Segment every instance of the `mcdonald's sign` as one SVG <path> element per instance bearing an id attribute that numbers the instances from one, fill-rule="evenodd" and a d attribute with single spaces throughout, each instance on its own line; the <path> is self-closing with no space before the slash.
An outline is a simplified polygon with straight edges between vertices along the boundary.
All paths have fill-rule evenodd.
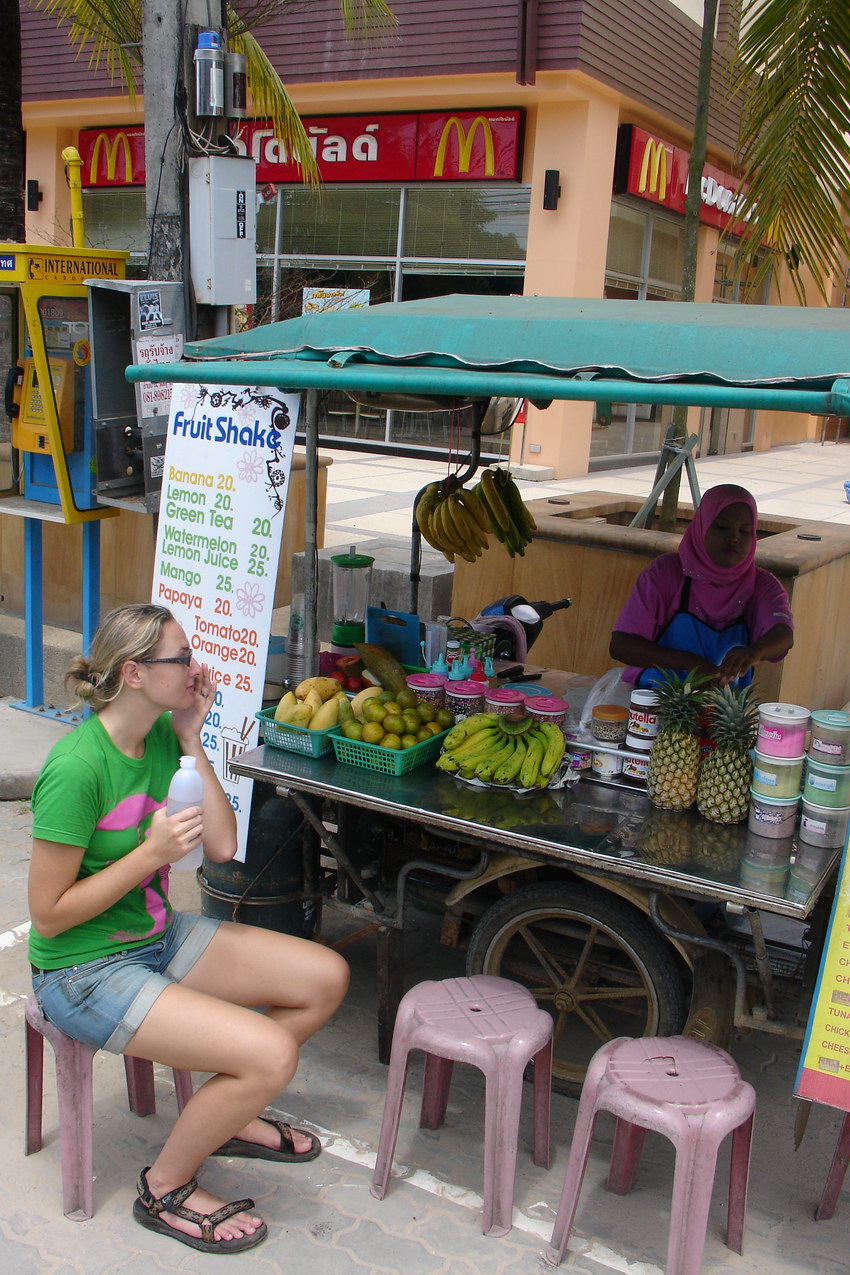
<path id="1" fill-rule="evenodd" d="M 632 195 L 684 214 L 688 186 L 689 152 L 632 125 L 622 125 L 619 130 L 615 166 L 614 193 Z M 741 184 L 735 176 L 707 162 L 703 168 L 701 183 L 700 221 L 721 229 L 731 228 L 733 232 L 740 219 L 736 214 L 741 202 Z"/>
<path id="2" fill-rule="evenodd" d="M 78 147 L 82 161 L 81 177 L 84 187 L 125 186 L 145 185 L 144 145 L 144 131 L 141 126 L 134 127 L 80 130 Z"/>
<path id="3" fill-rule="evenodd" d="M 425 114 L 419 116 L 415 176 L 417 180 L 519 180 L 521 172 L 521 131 L 522 113 L 516 109 Z"/>

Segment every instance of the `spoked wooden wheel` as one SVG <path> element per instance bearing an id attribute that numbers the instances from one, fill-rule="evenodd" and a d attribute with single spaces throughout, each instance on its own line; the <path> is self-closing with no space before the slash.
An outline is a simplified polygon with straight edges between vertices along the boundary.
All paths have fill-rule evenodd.
<path id="1" fill-rule="evenodd" d="M 685 1022 L 686 1005 L 683 982 L 674 951 L 637 909 L 617 896 L 583 882 L 541 882 L 521 887 L 494 904 L 481 918 L 471 936 L 467 959 L 467 974 L 497 974 L 523 984 L 533 992 L 540 1006 L 552 1014 L 555 1023 L 553 1085 L 562 1092 L 578 1093 L 592 1055 L 602 1044 L 618 1036 L 674 1035 Z"/>

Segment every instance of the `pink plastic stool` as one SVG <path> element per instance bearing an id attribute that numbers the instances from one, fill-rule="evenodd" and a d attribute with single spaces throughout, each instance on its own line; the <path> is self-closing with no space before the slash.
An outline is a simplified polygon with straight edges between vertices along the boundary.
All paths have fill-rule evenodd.
<path id="1" fill-rule="evenodd" d="M 549 1014 L 538 1008 L 532 994 L 515 982 L 481 974 L 473 977 L 422 982 L 401 999 L 394 1029 L 383 1118 L 371 1192 L 378 1200 L 384 1198 L 396 1143 L 410 1051 L 418 1049 L 426 1053 L 419 1127 L 437 1129 L 444 1122 L 454 1061 L 466 1062 L 479 1068 L 486 1077 L 485 1106 L 483 1211 L 482 1230 L 489 1236 L 504 1236 L 511 1228 L 514 1183 L 524 1067 L 533 1059 L 533 1162 L 548 1169 L 550 1162 L 550 1119 L 553 1022 Z"/>
<path id="2" fill-rule="evenodd" d="M 607 1188 L 624 1195 L 632 1186 L 647 1129 L 664 1134 L 675 1145 L 676 1157 L 666 1270 L 668 1275 L 698 1275 L 701 1265 L 718 1148 L 726 1134 L 733 1132 L 726 1244 L 741 1254 L 756 1091 L 742 1079 L 734 1061 L 718 1047 L 686 1037 L 650 1038 L 618 1038 L 606 1044 L 593 1056 L 583 1087 L 566 1175 L 547 1258 L 553 1265 L 561 1262 L 573 1224 L 597 1113 L 606 1110 L 617 1117 Z"/>
<path id="3" fill-rule="evenodd" d="M 74 1220 L 84 1220 L 93 1216 L 92 1152 L 93 1095 L 92 1062 L 96 1050 L 71 1038 L 45 1019 L 34 996 L 29 996 L 25 1012 L 25 1037 L 27 1088 L 25 1155 L 30 1155 L 42 1148 L 43 1052 L 44 1037 L 51 1043 L 55 1055 L 64 1213 Z M 141 1117 L 151 1114 L 156 1110 L 152 1063 L 124 1056 L 130 1110 Z M 177 1106 L 181 1111 L 192 1095 L 191 1071 L 173 1069 Z"/>

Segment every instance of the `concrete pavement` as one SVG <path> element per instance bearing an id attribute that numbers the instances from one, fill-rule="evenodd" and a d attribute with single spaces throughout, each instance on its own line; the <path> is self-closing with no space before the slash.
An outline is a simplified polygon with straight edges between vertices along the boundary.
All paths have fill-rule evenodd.
<path id="1" fill-rule="evenodd" d="M 375 1055 L 375 939 L 368 935 L 343 947 L 353 971 L 352 990 L 332 1023 L 304 1049 L 299 1074 L 275 1107 L 321 1134 L 325 1153 L 307 1166 L 215 1160 L 205 1169 L 205 1183 L 228 1198 L 251 1194 L 269 1224 L 270 1238 L 255 1251 L 229 1259 L 232 1271 L 310 1271 L 331 1275 L 360 1271 L 383 1275 L 452 1275 L 456 1272 L 533 1275 L 547 1269 L 543 1261 L 563 1178 L 577 1103 L 559 1094 L 553 1100 L 554 1163 L 548 1172 L 532 1165 L 529 1097 L 526 1093 L 517 1166 L 514 1228 L 505 1239 L 488 1239 L 479 1232 L 484 1085 L 477 1071 L 457 1067 L 445 1126 L 436 1132 L 416 1128 L 421 1069 L 412 1065 L 392 1181 L 384 1202 L 374 1201 L 369 1189 L 387 1074 Z M 62 1215 L 53 1064 L 47 1050 L 44 1149 L 23 1158 L 23 1003 L 30 985 L 25 949 L 31 782 L 50 746 L 68 726 L 21 713 L 0 700 L 0 857 L 5 888 L 0 899 L 0 1054 L 7 1095 L 0 1131 L 4 1192 L 0 1213 L 0 1263 L 14 1275 L 170 1271 L 204 1274 L 219 1262 L 138 1228 L 130 1214 L 135 1173 L 152 1159 L 175 1114 L 170 1073 L 157 1068 L 158 1114 L 141 1121 L 127 1112 L 120 1061 L 102 1053 L 95 1059 L 95 1217 L 74 1224 Z M 842 1116 L 826 1108 L 814 1108 L 801 1150 L 792 1149 L 796 1105 L 791 1095 L 800 1046 L 794 1042 L 754 1032 L 735 1041 L 732 1052 L 759 1097 L 743 1258 L 724 1247 L 728 1153 L 720 1153 L 703 1268 L 706 1275 L 836 1275 L 847 1270 L 846 1229 L 850 1213 L 850 1179 L 831 1222 L 815 1223 L 813 1213 L 833 1151 Z M 669 1143 L 649 1135 L 636 1187 L 628 1197 L 612 1197 L 603 1190 L 612 1126 L 603 1116 L 594 1143 L 573 1238 L 563 1268 L 577 1275 L 600 1275 L 613 1271 L 655 1275 L 664 1267 L 673 1160 Z M 809 444 L 756 456 L 709 458 L 698 464 L 701 482 L 742 481 L 767 510 L 850 522 L 841 482 L 850 471 L 850 449 Z M 380 477 L 374 460 L 345 453 L 331 470 L 327 525 L 339 544 L 407 536 L 394 517 L 409 519 L 410 497 L 437 467 L 382 459 Z M 422 913 L 406 940 L 407 982 L 462 973 L 463 954 L 438 946 L 435 917 Z M 648 491 L 650 472 L 631 469 L 556 484 L 523 484 L 526 496 L 585 489 Z M 327 911 L 324 938 L 345 942 L 352 924 Z M 191 879 L 178 884 L 178 905 L 199 908 L 197 885 Z"/>

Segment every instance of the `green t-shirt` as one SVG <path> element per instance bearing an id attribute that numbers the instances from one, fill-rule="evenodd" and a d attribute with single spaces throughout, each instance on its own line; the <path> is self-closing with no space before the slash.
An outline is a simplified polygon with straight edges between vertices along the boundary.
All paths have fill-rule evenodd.
<path id="1" fill-rule="evenodd" d="M 168 714 L 161 715 L 146 738 L 144 757 L 133 760 L 117 749 L 94 713 L 57 743 L 50 752 L 32 793 L 33 838 L 85 848 L 77 880 L 91 875 L 136 848 L 148 833 L 152 812 L 165 805 L 170 781 L 179 764 L 181 750 Z M 153 940 L 167 929 L 172 911 L 168 898 L 168 865 L 164 866 L 126 894 L 103 913 L 52 938 L 45 938 L 31 926 L 29 941 L 29 959 L 37 968 L 54 969 L 87 962 Z"/>

